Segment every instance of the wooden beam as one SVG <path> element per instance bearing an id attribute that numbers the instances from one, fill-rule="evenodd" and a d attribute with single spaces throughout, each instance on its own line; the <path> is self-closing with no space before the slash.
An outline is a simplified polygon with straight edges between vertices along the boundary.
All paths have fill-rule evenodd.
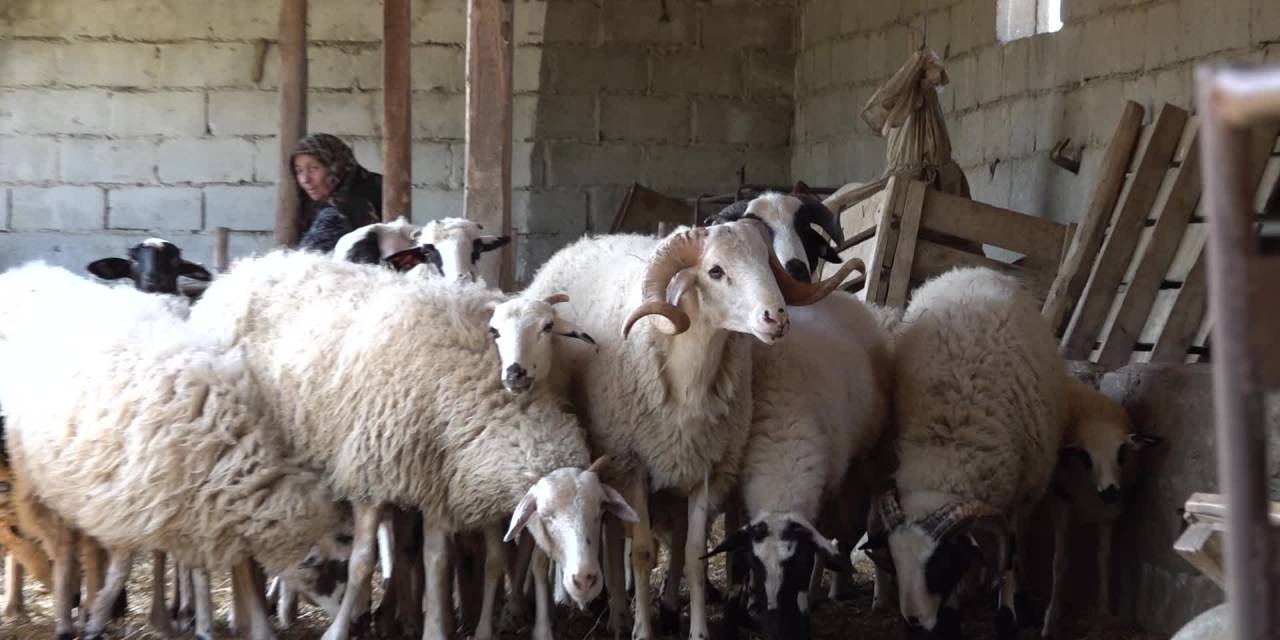
<path id="1" fill-rule="evenodd" d="M 885 195 L 877 215 L 875 245 L 866 274 L 865 301 L 874 304 L 884 304 L 887 287 L 887 279 L 892 267 L 893 257 L 892 252 L 896 249 L 897 235 L 897 218 L 905 200 L 905 194 L 908 178 L 902 177 L 890 177 L 885 187 Z"/>
<path id="2" fill-rule="evenodd" d="M 293 177 L 290 155 L 297 142 L 306 134 L 308 74 L 306 46 L 307 0 L 281 0 L 279 19 L 280 80 L 279 87 L 279 130 L 280 168 L 277 189 L 277 206 L 275 214 L 274 239 L 278 245 L 290 246 L 296 243 L 301 234 L 299 190 Z"/>
<path id="3" fill-rule="evenodd" d="M 399 216 L 411 219 L 412 170 L 411 159 L 411 80 L 410 71 L 411 47 L 410 43 L 411 19 L 410 0 L 384 0 L 383 73 L 384 99 L 384 117 L 383 136 L 384 150 L 383 209 L 382 216 L 384 221 L 390 221 Z"/>
<path id="4" fill-rule="evenodd" d="M 511 236 L 512 132 L 513 0 L 468 0 L 466 70 L 466 156 L 464 206 L 464 216 L 481 224 L 491 233 Z M 502 248 L 496 268 L 482 269 L 486 282 L 508 289 L 512 282 L 512 243 Z"/>
<path id="5" fill-rule="evenodd" d="M 1140 133 L 1142 120 L 1145 110 L 1135 102 L 1128 101 L 1099 168 L 1098 180 L 1074 238 L 1056 278 L 1051 287 L 1042 312 L 1056 333 L 1066 330 L 1064 324 L 1075 302 L 1084 288 L 1094 259 L 1102 243 L 1106 227 L 1125 181 L 1125 173 Z"/>
<path id="6" fill-rule="evenodd" d="M 224 226 L 220 226 L 215 229 L 214 235 L 213 258 L 213 267 L 216 272 L 221 273 L 226 272 L 228 265 L 229 243 L 229 228 Z"/>
<path id="7" fill-rule="evenodd" d="M 910 287 L 910 278 L 915 257 L 917 241 L 919 237 L 927 187 L 926 183 L 912 180 L 908 184 L 899 229 L 894 261 L 891 270 L 886 296 L 886 306 L 895 307 L 905 307 Z"/>
<path id="8" fill-rule="evenodd" d="M 1066 226 L 1046 219 L 1020 213 L 931 189 L 926 194 L 922 226 L 930 232 L 940 233 L 981 244 L 987 244 L 1026 255 L 1029 261 L 1056 269 L 1061 256 Z"/>

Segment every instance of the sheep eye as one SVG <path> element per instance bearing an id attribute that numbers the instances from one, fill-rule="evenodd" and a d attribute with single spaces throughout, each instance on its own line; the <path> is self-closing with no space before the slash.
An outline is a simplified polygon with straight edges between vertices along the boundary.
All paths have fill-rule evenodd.
<path id="1" fill-rule="evenodd" d="M 553 322 L 548 322 L 542 327 L 541 331 L 544 333 L 550 332 L 553 328 Z"/>
<path id="2" fill-rule="evenodd" d="M 709 269 L 708 274 L 713 280 L 717 280 L 721 279 L 724 275 L 724 270 L 718 265 L 714 265 Z"/>
<path id="3" fill-rule="evenodd" d="M 488 327 L 490 328 L 488 329 L 490 334 L 493 339 L 498 339 L 499 337 L 499 332 L 496 328 L 492 327 Z"/>

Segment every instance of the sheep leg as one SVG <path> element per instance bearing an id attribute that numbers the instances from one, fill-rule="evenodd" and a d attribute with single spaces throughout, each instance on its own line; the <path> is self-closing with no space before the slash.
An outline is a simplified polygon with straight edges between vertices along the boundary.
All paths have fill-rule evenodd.
<path id="1" fill-rule="evenodd" d="M 633 640 L 651 640 L 655 637 L 650 614 L 652 607 L 652 595 L 650 589 L 650 577 L 654 562 L 654 550 L 649 513 L 649 494 L 645 472 L 641 472 L 632 477 L 627 485 L 628 491 L 626 498 L 638 517 L 638 522 L 630 524 L 632 542 L 631 555 L 635 593 L 633 608 Z"/>
<path id="2" fill-rule="evenodd" d="M 496 527 L 491 526 L 484 529 L 485 551 L 483 602 L 475 636 L 476 640 L 491 640 L 494 636 L 495 601 L 497 596 L 497 591 L 502 582 L 505 570 L 505 555 L 502 538 L 504 534 Z"/>
<path id="3" fill-rule="evenodd" d="M 423 606 L 425 615 L 422 640 L 448 640 L 453 624 L 453 613 L 451 589 L 451 573 L 449 569 L 449 533 L 433 529 L 424 517 L 423 556 L 425 579 Z"/>
<path id="4" fill-rule="evenodd" d="M 509 584 L 509 589 L 502 613 L 502 621 L 499 629 L 514 629 L 528 618 L 529 601 L 524 587 L 530 568 L 534 547 L 532 535 L 521 536 L 513 554 L 507 554 L 508 561 L 507 572 Z"/>
<path id="5" fill-rule="evenodd" d="M 358 602 L 363 602 L 366 610 L 370 595 L 376 531 L 383 510 L 380 504 L 360 501 L 353 504 L 354 518 L 354 535 L 348 571 L 348 580 L 338 614 L 331 623 L 322 640 L 347 640 L 350 636 Z"/>
<path id="6" fill-rule="evenodd" d="M 166 557 L 163 552 L 155 551 L 152 555 L 152 600 L 149 615 L 149 621 L 154 630 L 163 635 L 168 636 L 174 635 L 172 621 L 167 607 L 165 590 L 166 584 Z"/>
<path id="7" fill-rule="evenodd" d="M 297 618 L 298 606 L 298 593 L 291 589 L 288 584 L 281 580 L 279 584 L 277 603 L 277 614 L 281 627 L 287 630 Z"/>
<path id="8" fill-rule="evenodd" d="M 82 640 L 100 640 L 107 624 L 110 620 L 114 604 L 123 590 L 131 569 L 133 557 L 129 552 L 114 551 L 108 554 L 109 559 L 106 576 L 96 597 L 91 600 L 88 622 L 82 635 Z M 97 555 L 96 549 L 92 555 Z"/>
<path id="9" fill-rule="evenodd" d="M 609 628 L 616 640 L 621 637 L 626 625 L 627 597 L 624 571 L 627 564 L 623 549 L 625 536 L 622 522 L 613 516 L 604 516 L 604 578 L 609 600 Z M 537 579 L 536 568 L 533 578 Z"/>
<path id="10" fill-rule="evenodd" d="M 551 604 L 547 584 L 548 558 L 542 550 L 535 547 L 531 550 L 532 579 L 534 587 L 536 612 L 532 640 L 554 640 L 551 618 Z"/>
<path id="11" fill-rule="evenodd" d="M 1000 585 L 999 600 L 999 607 L 996 622 L 997 640 L 1016 640 L 1018 632 L 1015 605 L 1018 588 L 1015 553 L 1009 553 L 1010 549 L 1006 547 L 1001 549 L 1000 555 L 1003 572 Z M 1010 543 L 1015 551 L 1019 540 L 1025 541 L 1021 519 L 1015 519 L 1015 533 L 1011 537 Z"/>
<path id="12" fill-rule="evenodd" d="M 105 578 L 105 553 L 89 536 L 81 536 L 80 541 L 81 563 L 83 580 L 84 598 L 79 609 L 79 615 L 82 628 L 88 623 L 91 609 L 95 606 Z"/>
<path id="13" fill-rule="evenodd" d="M 75 630 L 71 615 L 74 601 L 79 592 L 79 574 L 76 533 L 65 529 L 58 532 L 51 543 L 52 551 L 55 624 L 56 640 L 71 640 L 74 636 Z"/>
<path id="14" fill-rule="evenodd" d="M 394 570 L 394 557 L 396 549 L 395 520 L 394 514 L 390 514 L 379 522 L 377 532 L 377 540 L 380 569 L 382 573 L 382 586 L 385 594 L 391 587 L 391 580 Z"/>
<path id="15" fill-rule="evenodd" d="M 1047 638 L 1056 633 L 1061 609 L 1061 588 L 1067 571 L 1068 557 L 1067 546 L 1068 542 L 1067 537 L 1069 526 L 1068 507 L 1062 506 L 1053 508 L 1052 515 L 1052 524 L 1054 528 L 1054 552 L 1052 564 L 1052 582 L 1049 602 L 1044 615 L 1041 636 Z"/>
<path id="16" fill-rule="evenodd" d="M 7 553 L 5 564 L 5 578 L 6 600 L 4 611 L 4 617 L 11 620 L 25 617 L 25 611 L 22 587 L 23 570 L 14 553 Z"/>
<path id="17" fill-rule="evenodd" d="M 235 628 L 239 636 L 253 640 L 274 640 L 275 636 L 268 619 L 264 591 L 260 589 L 256 579 L 253 559 L 246 558 L 232 566 L 232 579 L 233 601 L 238 611 Z"/>
<path id="18" fill-rule="evenodd" d="M 479 621 L 479 612 L 476 605 L 482 600 L 484 587 L 483 572 L 483 537 L 473 532 L 455 534 L 455 546 L 453 555 L 457 586 L 458 608 L 461 629 L 475 629 Z"/>
<path id="19" fill-rule="evenodd" d="M 0 544 L 8 553 L 10 558 L 16 558 L 21 569 L 32 576 L 46 588 L 51 590 L 53 585 L 51 564 L 47 555 L 41 547 L 29 540 L 20 536 L 8 526 L 0 525 Z"/>
<path id="20" fill-rule="evenodd" d="M 1098 612 L 1103 615 L 1111 615 L 1111 600 L 1110 596 L 1111 578 L 1112 523 L 1104 522 L 1098 525 L 1097 557 L 1098 587 Z"/>
<path id="21" fill-rule="evenodd" d="M 685 570 L 686 557 L 683 551 L 686 546 L 688 527 L 687 514 L 673 514 L 671 536 L 668 557 L 667 570 L 658 607 L 657 633 L 662 636 L 673 636 L 678 634 L 680 629 L 680 597 L 679 586 Z"/>
<path id="22" fill-rule="evenodd" d="M 196 595 L 193 570 L 190 566 L 175 564 L 175 589 L 178 593 L 175 597 L 174 605 L 176 609 L 174 617 L 177 630 L 182 631 L 190 630 L 195 620 Z"/>
<path id="23" fill-rule="evenodd" d="M 190 572 L 190 595 L 194 609 L 194 635 L 196 640 L 213 640 L 213 607 L 207 569 L 191 567 Z"/>
<path id="24" fill-rule="evenodd" d="M 685 574 L 689 591 L 690 621 L 690 640 L 706 640 L 710 637 L 706 608 L 706 565 L 703 557 L 707 552 L 707 532 L 710 513 L 710 497 L 705 487 L 698 488 L 689 498 L 688 507 L 688 532 L 685 547 Z M 673 545 L 672 553 L 678 553 L 679 549 Z"/>
<path id="25" fill-rule="evenodd" d="M 423 609 L 424 565 L 421 559 L 422 549 L 422 535 L 416 530 L 422 521 L 421 514 L 415 510 L 402 512 L 398 519 L 398 538 L 407 542 L 398 551 L 399 555 L 395 566 L 402 566 L 403 570 L 399 571 L 401 587 L 398 595 L 399 601 L 397 607 L 399 622 L 410 630 L 409 636 L 420 635 L 423 622 Z"/>
<path id="26" fill-rule="evenodd" d="M 634 583 L 634 574 L 632 562 L 631 563 L 633 541 L 628 531 L 623 542 L 623 551 L 625 579 L 625 588 L 629 594 L 634 593 L 635 584 Z"/>

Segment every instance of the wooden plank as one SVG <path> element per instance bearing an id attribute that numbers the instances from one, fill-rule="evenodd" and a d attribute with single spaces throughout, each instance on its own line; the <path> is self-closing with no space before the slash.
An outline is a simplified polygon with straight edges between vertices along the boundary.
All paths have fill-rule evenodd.
<path id="1" fill-rule="evenodd" d="M 879 215 L 880 209 L 886 197 L 886 191 L 882 191 L 842 211 L 839 216 L 841 227 L 847 242 L 867 230 L 875 227 L 879 222 Z"/>
<path id="2" fill-rule="evenodd" d="M 887 280 L 893 261 L 892 251 L 896 248 L 897 238 L 897 220 L 904 202 L 908 178 L 891 177 L 885 188 L 886 197 L 879 214 L 879 219 L 872 259 L 868 264 L 865 302 L 883 304 L 887 287 Z"/>
<path id="3" fill-rule="evenodd" d="M 1051 283 L 1053 274 L 1023 268 L 986 257 L 938 244 L 924 239 L 917 240 L 913 272 L 916 279 L 922 281 L 958 267 L 983 267 L 1013 275 L 1026 285 L 1037 299 L 1042 299 Z"/>
<path id="4" fill-rule="evenodd" d="M 988 244 L 1025 255 L 1040 263 L 1057 264 L 1067 226 L 1043 218 L 1027 215 L 931 189 L 925 194 L 923 225 L 925 229 L 984 244 Z"/>
<path id="5" fill-rule="evenodd" d="M 1171 193 L 1179 173 L 1181 169 L 1181 165 L 1170 166 L 1162 180 L 1153 205 L 1149 212 L 1147 220 L 1150 223 L 1154 223 L 1158 218 L 1159 213 L 1164 207 Z"/>
<path id="6" fill-rule="evenodd" d="M 1224 549 L 1221 533 L 1213 525 L 1203 522 L 1197 522 L 1190 525 L 1175 542 L 1174 547 L 1176 552 L 1204 575 L 1212 580 L 1221 588 L 1225 588 L 1226 581 L 1225 570 L 1223 563 Z"/>
<path id="7" fill-rule="evenodd" d="M 1154 130 L 1154 124 L 1147 124 L 1142 126 L 1133 155 L 1127 160 L 1126 171 L 1131 173 L 1136 171 L 1141 158 L 1145 153 Z"/>
<path id="8" fill-rule="evenodd" d="M 384 145 L 383 209 L 381 218 L 390 222 L 400 216 L 411 219 L 412 170 L 411 99 L 411 33 L 410 0 L 384 0 L 383 74 L 384 121 L 383 125 Z"/>
<path id="9" fill-rule="evenodd" d="M 511 236 L 512 135 L 513 0 L 468 0 L 466 63 L 466 120 L 465 124 L 466 154 L 464 197 L 464 216 L 483 225 L 491 233 Z M 512 276 L 512 243 L 502 248 L 500 260 L 490 261 L 488 270 L 498 273 L 483 273 L 487 282 L 509 289 Z"/>
<path id="10" fill-rule="evenodd" d="M 1226 520 L 1226 505 L 1222 495 L 1213 493 L 1202 493 L 1198 492 L 1192 494 L 1185 503 L 1184 508 L 1187 514 L 1196 520 L 1212 524 L 1224 524 Z M 1280 502 L 1271 501 L 1268 508 L 1269 520 L 1272 525 L 1280 526 Z"/>
<path id="11" fill-rule="evenodd" d="M 1250 261 L 1249 292 L 1252 299 L 1250 305 L 1254 312 L 1254 319 L 1251 323 L 1249 345 L 1256 358 L 1258 382 L 1261 388 L 1268 389 L 1280 388 L 1280 332 L 1276 331 L 1276 318 L 1280 318 L 1280 271 L 1280 256 L 1254 256 Z"/>
<path id="12" fill-rule="evenodd" d="M 1042 313 L 1056 333 L 1061 332 L 1064 323 L 1086 283 L 1093 260 L 1102 244 L 1106 227 L 1126 181 L 1125 172 L 1139 135 L 1144 109 L 1135 102 L 1128 101 L 1099 168 L 1097 181 L 1072 243 L 1054 281 L 1050 287 Z"/>
<path id="13" fill-rule="evenodd" d="M 1190 272 L 1203 248 L 1207 234 L 1207 226 L 1201 222 L 1192 222 L 1184 233 L 1177 252 L 1165 276 L 1165 281 L 1181 283 L 1186 281 Z"/>
<path id="14" fill-rule="evenodd" d="M 224 226 L 215 227 L 214 236 L 212 267 L 217 273 L 225 273 L 228 266 L 229 228 Z"/>
<path id="15" fill-rule="evenodd" d="M 1162 289 L 1157 292 L 1145 325 L 1138 338 L 1138 345 L 1154 346 L 1160 335 L 1181 291 L 1180 287 L 1178 288 Z"/>
<path id="16" fill-rule="evenodd" d="M 1173 158 L 1174 163 L 1180 165 L 1185 161 L 1191 151 L 1192 142 L 1197 138 L 1199 119 L 1199 115 L 1191 115 L 1188 119 L 1187 125 L 1184 129 L 1182 137 L 1179 142 Z"/>
<path id="17" fill-rule="evenodd" d="M 297 142 L 305 135 L 307 126 L 307 65 L 306 42 L 307 0 L 282 0 L 278 19 L 280 62 L 280 75 L 278 99 L 280 165 L 274 227 L 274 240 L 278 245 L 293 246 L 301 236 L 301 204 L 290 156 Z"/>
<path id="18" fill-rule="evenodd" d="M 1179 245 L 1201 193 L 1198 140 L 1193 139 L 1184 163 L 1179 168 L 1173 185 L 1159 210 L 1156 224 L 1151 230 L 1149 243 L 1144 250 L 1124 296 L 1120 301 L 1116 320 L 1103 342 L 1098 364 L 1107 369 L 1116 368 L 1127 363 L 1140 334 L 1145 325 L 1153 303 Z"/>
<path id="19" fill-rule="evenodd" d="M 1175 106 L 1165 104 L 1155 120 L 1154 130 L 1136 172 L 1127 198 L 1105 241 L 1063 340 L 1063 353 L 1069 359 L 1079 359 L 1087 356 L 1110 309 L 1124 270 L 1131 258 L 1135 242 L 1169 164 L 1187 118 L 1187 112 Z"/>
<path id="20" fill-rule="evenodd" d="M 916 245 L 920 230 L 927 189 L 927 183 L 913 180 L 909 182 L 900 220 L 898 238 L 886 296 L 886 306 L 905 307 L 914 258 Z"/>
<path id="21" fill-rule="evenodd" d="M 1150 361 L 1157 363 L 1182 363 L 1206 312 L 1207 292 L 1204 255 L 1202 251 L 1197 257 L 1184 282 L 1182 287 L 1154 346 Z"/>

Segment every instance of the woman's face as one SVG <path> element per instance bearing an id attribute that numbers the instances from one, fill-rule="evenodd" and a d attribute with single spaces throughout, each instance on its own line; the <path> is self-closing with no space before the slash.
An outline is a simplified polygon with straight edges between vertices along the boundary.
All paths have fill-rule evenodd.
<path id="1" fill-rule="evenodd" d="M 332 190 L 327 180 L 329 173 L 328 168 L 311 154 L 300 154 L 294 157 L 293 164 L 294 174 L 298 184 L 312 201 L 322 202 L 327 200 Z"/>

